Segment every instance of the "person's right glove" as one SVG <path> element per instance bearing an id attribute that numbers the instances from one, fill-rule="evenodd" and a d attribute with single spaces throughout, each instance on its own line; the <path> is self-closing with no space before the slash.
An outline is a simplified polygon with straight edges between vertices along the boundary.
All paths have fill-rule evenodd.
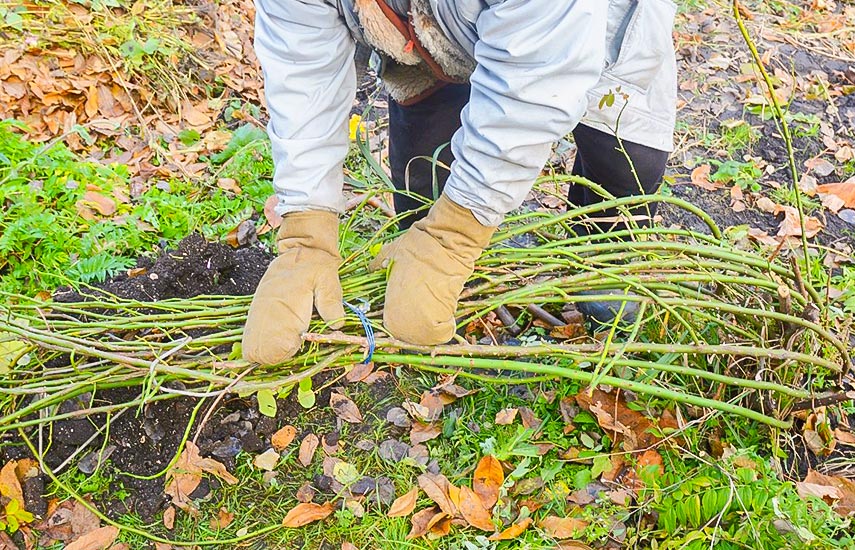
<path id="1" fill-rule="evenodd" d="M 321 317 L 335 328 L 340 328 L 344 315 L 341 284 L 337 273 L 341 258 L 338 251 L 338 217 L 336 213 L 324 211 L 289 212 L 283 218 L 278 234 L 277 245 L 280 255 L 268 267 L 254 295 L 245 325 L 242 343 L 242 353 L 245 360 L 270 365 L 280 363 L 290 358 L 300 349 L 302 342 L 301 335 L 308 329 L 314 305 Z"/>
<path id="2" fill-rule="evenodd" d="M 370 265 L 371 269 L 389 268 L 384 309 L 384 326 L 395 338 L 418 345 L 435 345 L 448 342 L 454 334 L 457 303 L 465 283 L 473 272 L 475 262 L 488 244 L 496 228 L 482 225 L 470 211 L 442 195 L 425 218 L 417 222 L 399 238 L 384 247 Z"/>

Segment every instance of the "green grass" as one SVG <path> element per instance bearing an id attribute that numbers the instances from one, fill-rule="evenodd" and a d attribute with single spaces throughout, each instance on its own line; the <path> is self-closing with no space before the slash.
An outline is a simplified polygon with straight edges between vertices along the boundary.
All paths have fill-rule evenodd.
<path id="1" fill-rule="evenodd" d="M 258 216 L 269 193 L 272 164 L 267 140 L 247 126 L 234 132 L 233 144 L 210 162 L 219 177 L 233 177 L 242 188 L 242 194 L 235 195 L 218 188 L 215 184 L 201 185 L 175 179 L 150 186 L 140 197 L 129 198 L 130 177 L 124 165 L 105 165 L 80 158 L 59 142 L 40 144 L 29 142 L 23 137 L 21 125 L 12 121 L 0 122 L 0 201 L 4 206 L 0 214 L 0 291 L 34 295 L 41 291 L 50 291 L 58 285 L 96 282 L 134 265 L 136 257 L 152 252 L 160 243 L 172 244 L 194 231 L 200 231 L 208 238 L 219 239 L 244 220 Z M 94 214 L 81 215 L 81 208 L 95 209 L 90 194 L 116 210 L 94 210 Z"/>

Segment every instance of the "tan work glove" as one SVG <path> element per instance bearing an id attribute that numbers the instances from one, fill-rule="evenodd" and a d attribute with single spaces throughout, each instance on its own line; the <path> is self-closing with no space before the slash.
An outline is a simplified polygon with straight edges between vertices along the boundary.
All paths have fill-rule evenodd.
<path id="1" fill-rule="evenodd" d="M 254 295 L 245 325 L 242 343 L 242 353 L 245 360 L 268 365 L 280 363 L 292 357 L 300 348 L 302 343 L 301 334 L 309 328 L 313 305 L 324 320 L 331 323 L 334 328 L 340 328 L 344 315 L 341 286 L 338 275 L 338 269 L 341 259 L 338 250 L 338 217 L 335 213 L 324 211 L 290 212 L 284 216 L 278 233 L 277 246 L 280 255 L 268 267 Z"/>
<path id="2" fill-rule="evenodd" d="M 389 268 L 384 310 L 384 326 L 394 337 L 413 344 L 430 345 L 445 343 L 453 337 L 456 325 L 455 316 L 458 300 L 464 285 L 473 272 L 475 262 L 489 242 L 496 228 L 482 225 L 470 211 L 442 195 L 425 218 L 417 222 L 399 238 L 384 247 L 370 265 L 370 269 Z"/>

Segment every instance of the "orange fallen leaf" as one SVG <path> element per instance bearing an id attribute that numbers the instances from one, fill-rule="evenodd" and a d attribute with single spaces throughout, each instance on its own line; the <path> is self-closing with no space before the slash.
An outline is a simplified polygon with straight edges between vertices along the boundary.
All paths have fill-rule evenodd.
<path id="1" fill-rule="evenodd" d="M 473 482 L 473 490 L 480 498 L 485 508 L 489 510 L 495 505 L 498 499 L 500 489 L 504 482 L 504 473 L 500 462 L 494 457 L 490 455 L 485 455 L 479 462 L 474 473 Z"/>
<path id="2" fill-rule="evenodd" d="M 490 513 L 484 506 L 479 496 L 470 488 L 464 486 L 460 488 L 460 512 L 466 521 L 475 528 L 490 532 L 496 531 L 493 524 Z"/>
<path id="3" fill-rule="evenodd" d="M 411 530 L 405 539 L 410 540 L 424 536 L 439 522 L 448 517 L 445 513 L 441 511 L 435 506 L 422 510 L 414 514 L 410 521 L 412 525 Z"/>
<path id="4" fill-rule="evenodd" d="M 93 530 L 86 533 L 69 544 L 65 546 L 65 550 L 104 550 L 111 546 L 119 534 L 119 528 L 112 526 L 105 526 Z"/>
<path id="5" fill-rule="evenodd" d="M 493 541 L 512 540 L 516 538 L 524 532 L 529 527 L 532 522 L 532 518 L 528 517 L 521 521 L 512 525 L 498 534 L 493 535 L 487 540 Z"/>
<path id="6" fill-rule="evenodd" d="M 723 184 L 710 181 L 711 166 L 708 164 L 702 164 L 694 169 L 691 174 L 691 183 L 694 185 L 710 191 L 714 191 L 724 187 Z"/>
<path id="7" fill-rule="evenodd" d="M 276 195 L 272 195 L 265 201 L 264 210 L 264 216 L 269 226 L 273 229 L 277 229 L 281 225 L 282 217 L 276 213 L 275 210 L 279 203 L 279 199 Z"/>
<path id="8" fill-rule="evenodd" d="M 575 396 L 578 404 L 596 416 L 600 427 L 615 434 L 615 442 L 624 441 L 624 450 L 630 451 L 637 449 L 647 448 L 659 442 L 660 438 L 650 432 L 655 425 L 654 422 L 646 417 L 640 412 L 628 408 L 623 393 L 614 392 L 606 392 L 598 388 L 588 395 L 588 390 L 583 390 Z M 658 423 L 659 428 L 668 427 L 673 428 L 677 427 L 668 417 L 662 416 Z"/>
<path id="9" fill-rule="evenodd" d="M 453 519 L 449 517 L 444 517 L 435 523 L 430 529 L 428 536 L 429 539 L 436 539 L 441 538 L 450 534 L 451 527 L 453 522 Z"/>
<path id="10" fill-rule="evenodd" d="M 242 190 L 236 180 L 232 178 L 219 178 L 216 183 L 219 188 L 225 191 L 238 195 L 242 193 Z"/>
<path id="11" fill-rule="evenodd" d="M 239 481 L 228 472 L 223 464 L 211 458 L 202 458 L 199 454 L 199 449 L 192 441 L 188 441 L 178 460 L 167 473 L 167 484 L 164 492 L 172 497 L 172 503 L 178 507 L 186 510 L 192 508 L 192 500 L 189 496 L 198 486 L 201 481 L 202 474 L 207 472 L 214 475 L 229 484 L 235 484 Z"/>
<path id="12" fill-rule="evenodd" d="M 16 472 L 18 461 L 12 459 L 0 469 L 0 495 L 13 500 L 17 500 L 19 504 L 23 506 L 25 502 L 21 485 Z"/>
<path id="13" fill-rule="evenodd" d="M 411 514 L 415 508 L 417 501 L 419 491 L 419 487 L 415 487 L 405 494 L 397 498 L 392 504 L 387 515 L 389 517 L 402 517 Z"/>
<path id="14" fill-rule="evenodd" d="M 296 427 L 289 425 L 288 424 L 273 434 L 271 441 L 273 448 L 277 451 L 282 451 L 291 444 L 296 436 Z"/>
<path id="15" fill-rule="evenodd" d="M 846 182 L 819 185 L 816 189 L 817 193 L 834 195 L 840 199 L 847 208 L 855 208 L 855 178 Z"/>
<path id="16" fill-rule="evenodd" d="M 116 202 L 111 198 L 106 196 L 101 193 L 90 190 L 85 192 L 84 197 L 77 203 L 79 204 L 93 209 L 102 216 L 111 216 L 116 212 L 117 208 Z"/>
<path id="17" fill-rule="evenodd" d="M 162 520 L 165 528 L 171 531 L 174 527 L 176 515 L 176 509 L 170 505 L 164 512 Z"/>
<path id="18" fill-rule="evenodd" d="M 209 524 L 211 529 L 215 530 L 219 530 L 226 529 L 232 522 L 234 520 L 235 514 L 230 512 L 225 508 L 221 507 L 218 512 L 217 516 L 211 519 Z"/>
<path id="19" fill-rule="evenodd" d="M 499 411 L 496 415 L 494 421 L 496 425 L 511 425 L 514 421 L 518 413 L 518 408 L 507 408 Z"/>
<path id="20" fill-rule="evenodd" d="M 450 498 L 449 493 L 449 489 L 450 483 L 444 475 L 438 474 L 425 473 L 418 477 L 418 484 L 428 497 L 436 503 L 444 513 L 452 517 L 456 516 L 458 510 Z"/>
<path id="21" fill-rule="evenodd" d="M 316 450 L 320 443 L 319 437 L 314 434 L 309 434 L 302 440 L 298 453 L 298 460 L 304 467 L 308 467 L 312 461 Z"/>
<path id="22" fill-rule="evenodd" d="M 333 511 L 333 507 L 329 502 L 322 505 L 311 503 L 300 503 L 293 508 L 284 518 L 282 524 L 285 527 L 296 528 L 327 518 Z"/>
<path id="23" fill-rule="evenodd" d="M 585 521 L 577 518 L 549 516 L 540 521 L 539 526 L 550 536 L 559 539 L 564 539 L 573 537 L 582 532 L 589 523 Z"/>

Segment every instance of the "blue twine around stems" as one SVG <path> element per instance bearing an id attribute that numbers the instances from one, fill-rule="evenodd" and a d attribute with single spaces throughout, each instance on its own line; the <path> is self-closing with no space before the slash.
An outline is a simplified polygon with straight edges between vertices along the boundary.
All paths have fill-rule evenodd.
<path id="1" fill-rule="evenodd" d="M 367 317 L 361 308 L 355 306 L 345 301 L 343 303 L 357 316 L 361 323 L 365 332 L 368 343 L 368 353 L 366 358 L 363 362 L 363 364 L 367 364 L 371 362 L 375 349 L 375 337 L 373 329 Z"/>

